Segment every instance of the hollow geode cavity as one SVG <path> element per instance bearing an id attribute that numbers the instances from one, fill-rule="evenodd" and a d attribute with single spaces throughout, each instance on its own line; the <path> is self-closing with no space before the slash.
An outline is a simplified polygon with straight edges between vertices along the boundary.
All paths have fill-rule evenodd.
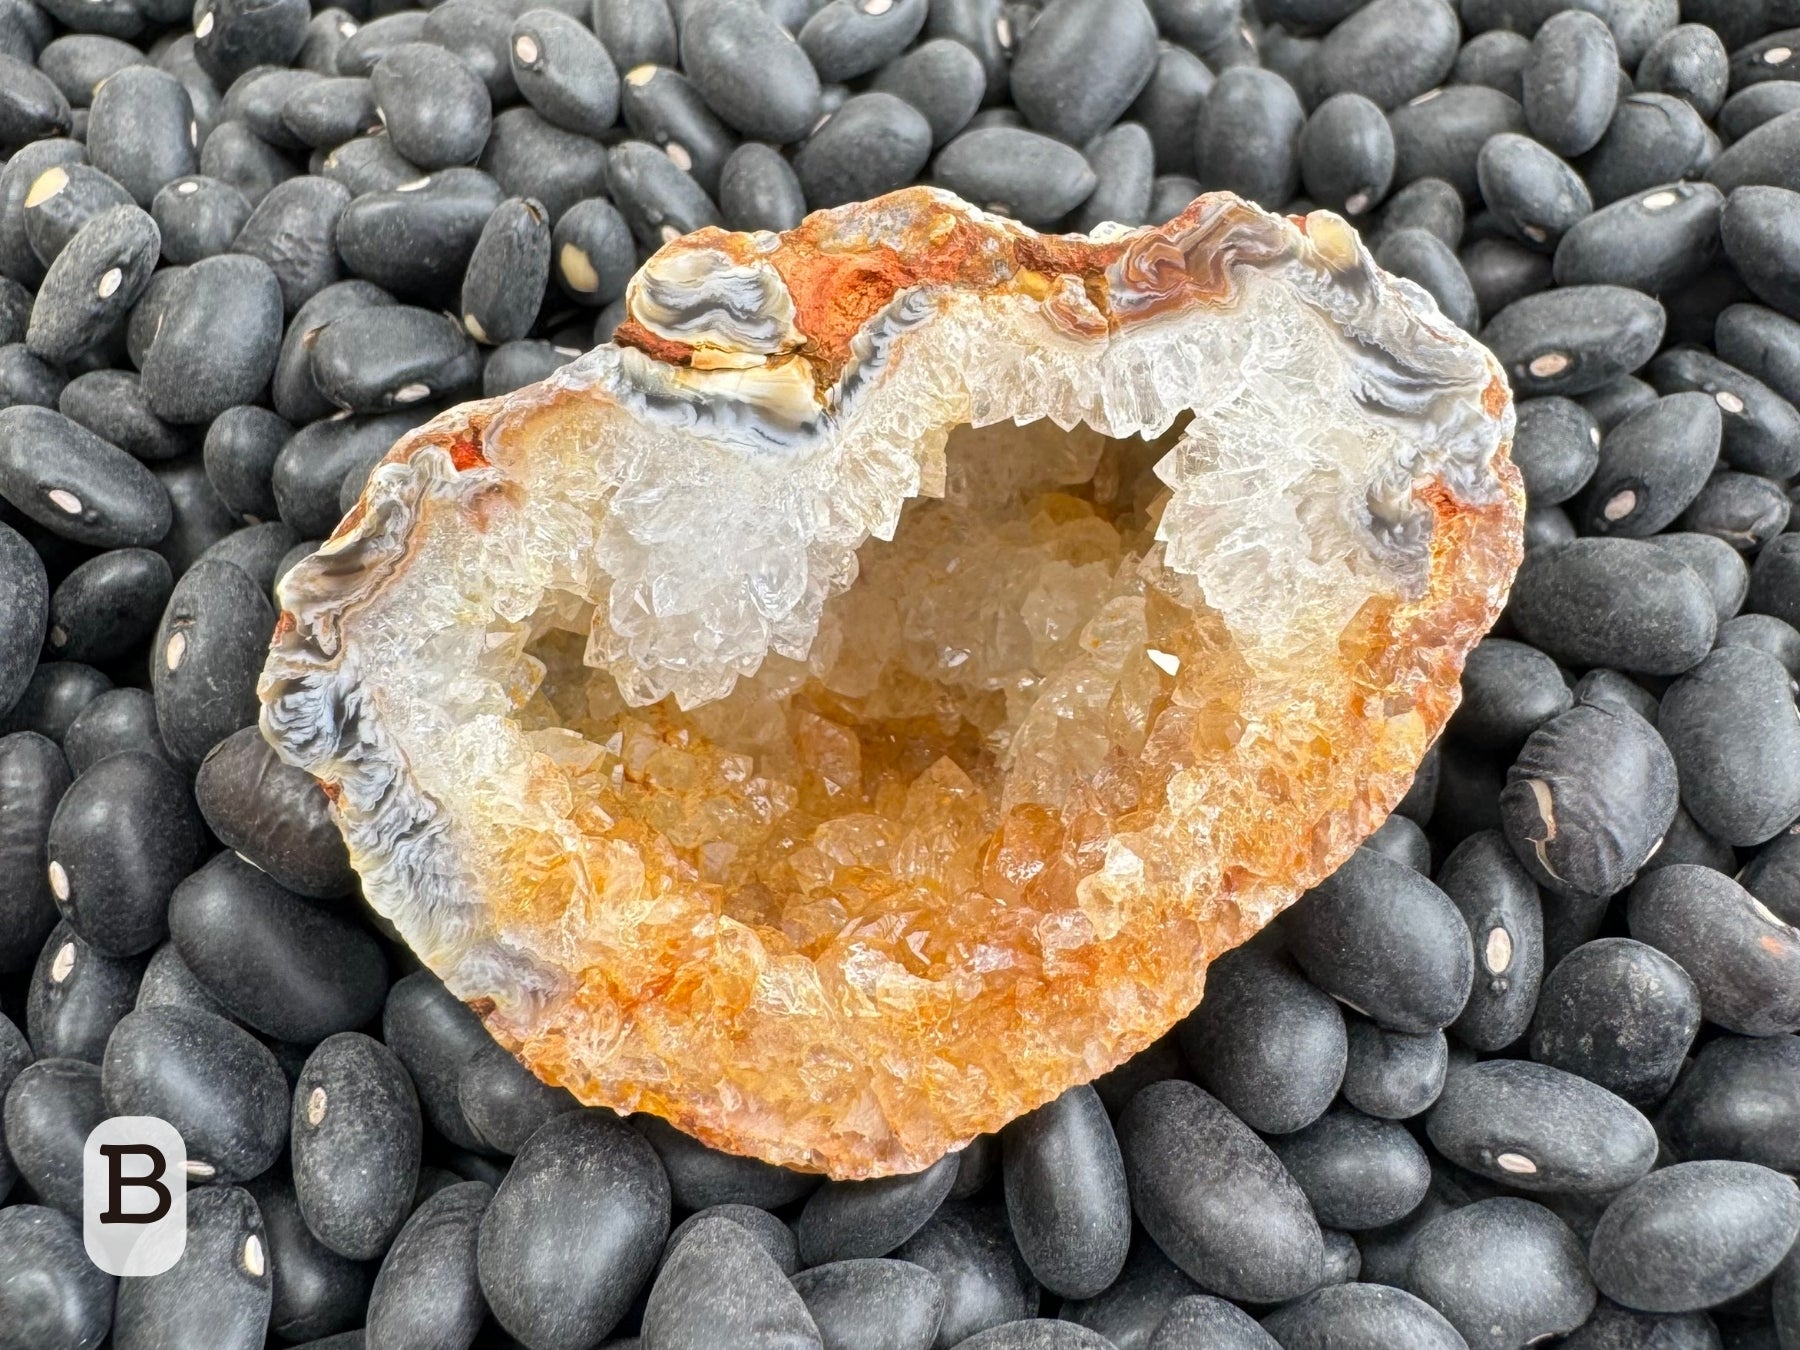
<path id="1" fill-rule="evenodd" d="M 262 687 L 264 733 L 331 794 L 368 900 L 526 1065 L 589 1103 L 657 1114 L 713 1146 L 850 1179 L 914 1170 L 1140 1051 L 1200 1000 L 1206 967 L 1332 870 L 1393 808 L 1456 702 L 1462 659 L 1498 613 L 1520 554 L 1522 491 L 1507 455 L 1513 416 L 1501 368 L 1416 287 L 1378 271 L 1350 227 L 1329 212 L 1284 219 L 1215 193 L 1163 227 L 1046 237 L 935 191 L 916 189 L 811 217 L 786 236 L 700 231 L 667 245 L 636 276 L 620 335 L 536 386 L 446 412 L 396 445 L 332 539 L 280 583 L 283 609 Z"/>

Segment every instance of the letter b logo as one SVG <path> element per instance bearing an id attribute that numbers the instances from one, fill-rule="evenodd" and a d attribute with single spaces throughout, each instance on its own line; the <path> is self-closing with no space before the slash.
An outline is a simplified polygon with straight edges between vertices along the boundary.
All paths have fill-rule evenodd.
<path id="1" fill-rule="evenodd" d="M 116 1276 L 152 1276 L 172 1268 L 184 1253 L 186 1235 L 186 1159 L 184 1141 L 171 1123 L 149 1116 L 120 1116 L 101 1121 L 88 1136 L 83 1151 L 84 1244 L 89 1257 L 101 1270 Z"/>

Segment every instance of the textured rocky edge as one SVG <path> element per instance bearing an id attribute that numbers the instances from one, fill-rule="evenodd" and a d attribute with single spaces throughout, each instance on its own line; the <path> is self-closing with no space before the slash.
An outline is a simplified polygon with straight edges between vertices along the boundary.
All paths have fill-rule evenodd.
<path id="1" fill-rule="evenodd" d="M 1223 193 L 1202 197 L 1167 226 L 1045 237 L 930 189 L 908 189 L 867 204 L 818 213 L 783 237 L 702 231 L 671 243 L 639 273 L 616 344 L 599 348 L 537 387 L 451 410 L 399 441 L 327 545 L 283 579 L 281 617 L 261 686 L 264 732 L 286 759 L 319 777 L 333 801 L 370 903 L 525 1062 L 591 1103 L 658 1113 L 712 1145 L 842 1177 L 911 1171 L 1141 1050 L 1198 1001 L 1207 962 L 1245 939 L 1343 859 L 1403 795 L 1419 758 L 1455 707 L 1462 657 L 1497 616 L 1519 557 L 1523 494 L 1507 453 L 1513 419 L 1504 374 L 1485 350 L 1442 317 L 1422 290 L 1377 268 L 1351 228 L 1328 211 L 1283 220 Z M 428 558 L 434 535 L 496 535 L 531 497 L 521 448 L 559 419 L 622 413 L 653 434 L 680 433 L 744 455 L 803 455 L 854 438 L 884 389 L 910 409 L 882 432 L 895 445 L 1027 411 L 1117 436 L 1162 431 L 1194 396 L 1165 397 L 1171 379 L 1200 380 L 1206 367 L 1192 351 L 1185 368 L 1139 362 L 1138 339 L 1179 355 L 1181 326 L 1228 313 L 1279 290 L 1326 321 L 1344 347 L 1345 393 L 1369 422 L 1391 424 L 1390 457 L 1366 479 L 1365 548 L 1392 594 L 1353 613 L 1328 672 L 1282 614 L 1222 614 L 1268 701 L 1253 740 L 1268 750 L 1261 764 L 1234 746 L 1183 780 L 1185 809 L 1166 807 L 1138 850 L 1109 844 L 1104 868 L 1082 883 L 1080 909 L 1043 943 L 1037 1005 L 1022 995 L 1001 1025 L 962 1005 L 1014 1078 L 963 1082 L 953 1054 L 909 1083 L 879 1082 L 881 1017 L 856 1030 L 852 1097 L 816 1093 L 805 1121 L 696 1066 L 690 1081 L 649 1083 L 622 1054 L 626 1009 L 574 1005 L 572 976 L 493 924 L 493 898 L 505 887 L 446 802 L 416 781 L 425 738 L 397 745 L 386 690 L 366 680 L 369 652 L 396 639 L 381 607 Z M 904 389 L 905 355 L 973 307 L 1019 326 L 1021 380 L 1063 380 L 1022 408 L 991 389 L 961 389 L 960 415 L 943 420 L 943 388 Z M 1331 739 L 1329 782 L 1289 762 L 1321 729 Z M 1170 570 L 1189 573 L 1213 603 L 1206 556 L 1181 557 L 1180 530 L 1167 539 Z M 1289 711 L 1340 705 L 1348 724 L 1284 728 Z M 496 609 L 528 615 L 541 592 L 497 598 Z M 885 537 L 879 513 L 864 513 L 861 538 Z"/>

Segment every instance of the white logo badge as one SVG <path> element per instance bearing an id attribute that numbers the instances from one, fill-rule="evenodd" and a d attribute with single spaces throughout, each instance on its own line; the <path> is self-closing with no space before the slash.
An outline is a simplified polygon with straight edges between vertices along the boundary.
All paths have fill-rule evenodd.
<path id="1" fill-rule="evenodd" d="M 100 1122 L 87 1137 L 83 1152 L 84 1243 L 90 1260 L 103 1271 L 114 1276 L 153 1276 L 167 1271 L 181 1259 L 186 1243 L 186 1153 L 181 1135 L 169 1122 L 150 1116 L 118 1116 Z"/>

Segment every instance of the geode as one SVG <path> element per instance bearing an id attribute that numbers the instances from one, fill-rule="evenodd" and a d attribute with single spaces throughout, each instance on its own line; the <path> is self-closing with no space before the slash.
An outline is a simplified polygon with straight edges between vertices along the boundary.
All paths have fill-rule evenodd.
<path id="1" fill-rule="evenodd" d="M 1455 704 L 1463 656 L 1496 617 L 1521 552 L 1522 493 L 1508 454 L 1513 412 L 1501 368 L 1411 283 L 1384 274 L 1336 215 L 1276 218 L 1224 193 L 1202 197 L 1167 226 L 1045 237 L 935 191 L 915 189 L 811 217 L 785 236 L 700 230 L 661 249 L 632 281 L 619 335 L 532 388 L 448 411 L 397 443 L 329 543 L 289 572 L 262 693 L 264 733 L 325 784 L 370 902 L 523 1063 L 588 1103 L 657 1114 L 712 1146 L 849 1179 L 914 1170 L 1140 1051 L 1200 1000 L 1207 966 L 1332 870 L 1392 810 Z"/>

